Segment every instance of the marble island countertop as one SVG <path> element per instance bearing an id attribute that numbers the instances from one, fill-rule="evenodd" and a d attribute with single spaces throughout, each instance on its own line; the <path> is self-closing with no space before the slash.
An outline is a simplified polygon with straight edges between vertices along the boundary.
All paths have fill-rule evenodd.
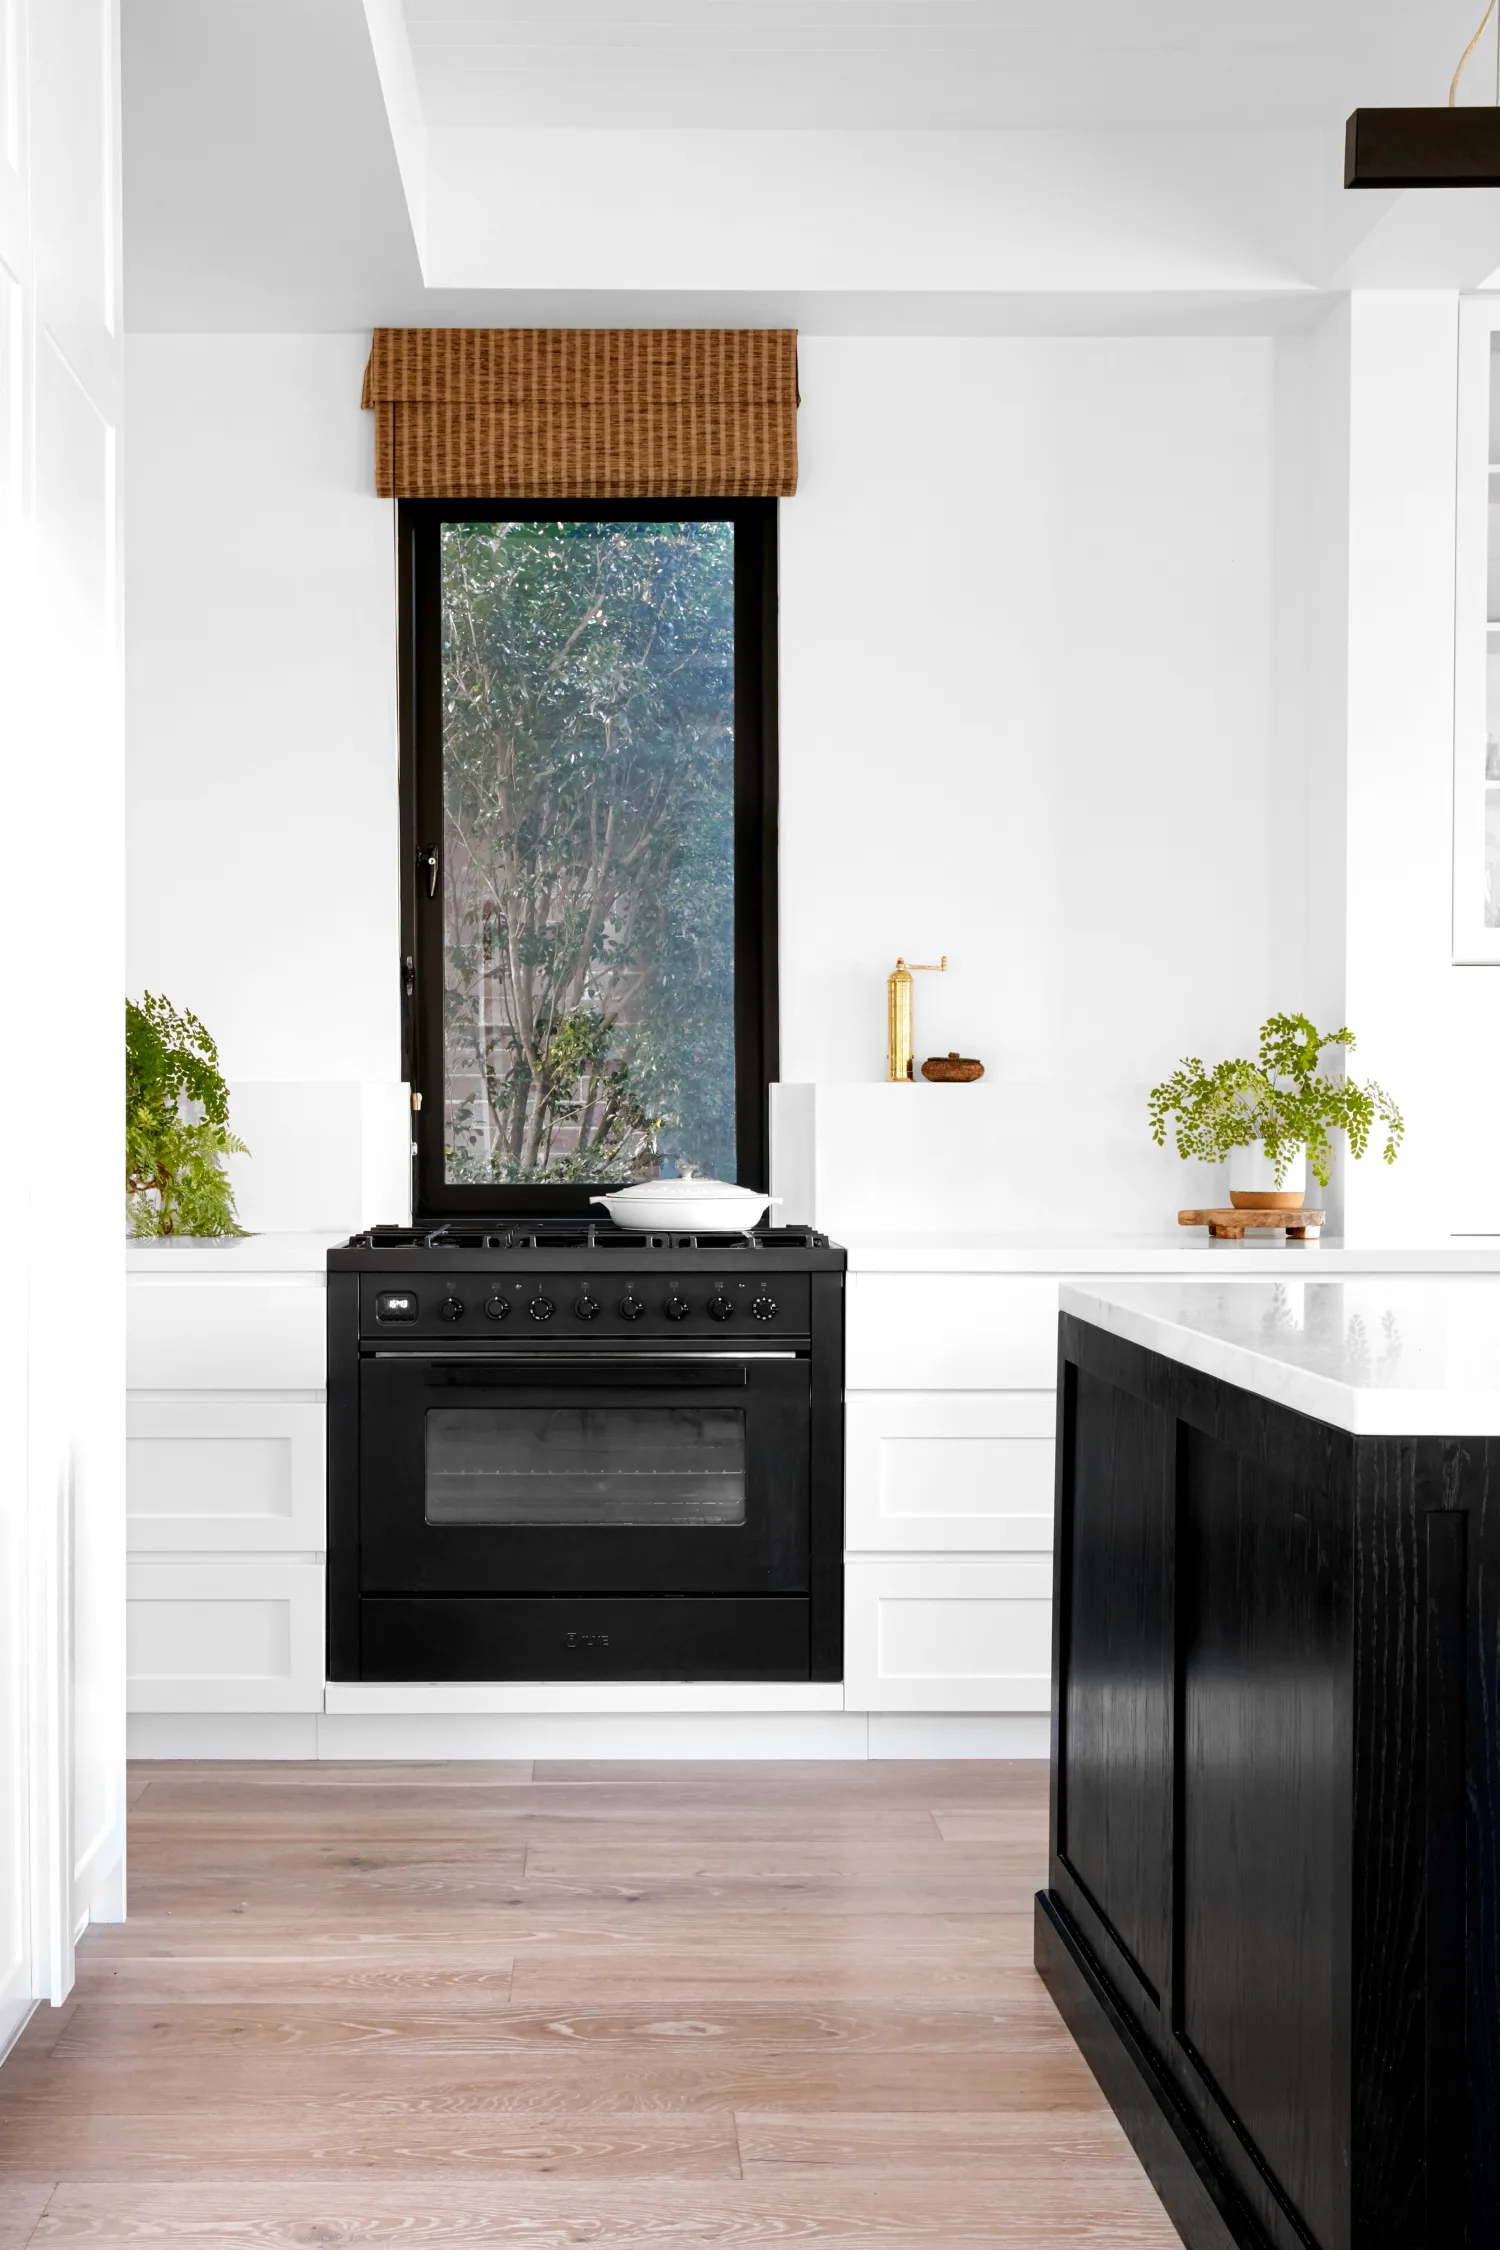
<path id="1" fill-rule="evenodd" d="M 1478 1275 L 1409 1279 L 1398 1273 L 1387 1278 L 1244 1280 L 1231 1287 L 1196 1279 L 1174 1283 L 1124 1283 L 1095 1288 L 1064 1283 L 1060 1299 L 1062 1311 L 1206 1374 L 1353 1433 L 1369 1435 L 1500 1436 L 1500 1278 Z"/>

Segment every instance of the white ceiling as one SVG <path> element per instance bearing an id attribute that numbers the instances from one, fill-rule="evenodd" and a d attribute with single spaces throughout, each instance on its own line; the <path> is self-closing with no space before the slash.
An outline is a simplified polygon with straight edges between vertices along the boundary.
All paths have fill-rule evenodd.
<path id="1" fill-rule="evenodd" d="M 429 126 L 1007 127 L 1154 123 L 1325 124 L 1362 99 L 1445 101 L 1449 75 L 1480 14 L 1480 0 L 402 0 L 423 111 Z M 1493 35 L 1466 79 L 1465 96 L 1494 98 Z"/>
<path id="2" fill-rule="evenodd" d="M 360 0 L 122 0 L 125 317 L 133 329 L 344 328 L 368 321 L 371 304 L 421 302 L 421 269 Z"/>
<path id="3" fill-rule="evenodd" d="M 1351 285 L 1341 260 L 1396 200 L 1338 192 L 1338 126 L 1355 101 L 1441 100 L 1481 0 L 918 0 L 122 0 L 127 325 L 136 330 L 336 329 L 386 322 L 793 325 L 859 334 L 1274 327 L 1313 316 L 1310 290 Z M 803 249 L 883 221 L 860 163 L 834 136 L 849 128 L 934 128 L 927 187 L 958 163 L 945 126 L 1115 127 L 1103 172 L 1145 177 L 1158 126 L 1213 128 L 1243 128 L 1201 156 L 1165 164 L 1146 232 L 1216 241 L 1214 211 L 1230 202 L 1215 279 L 1121 282 L 1107 254 L 1082 294 L 1046 262 L 1055 205 L 1088 196 L 1058 153 L 1017 174 L 1033 186 L 999 216 L 1032 247 L 1041 278 L 985 280 L 992 259 L 974 259 L 961 284 L 926 269 L 920 286 L 846 271 L 813 282 Z M 781 195 L 719 199 L 727 249 L 693 274 L 669 255 L 683 233 L 675 174 L 643 211 L 609 184 L 610 157 L 569 137 L 547 150 L 549 130 L 606 125 L 703 128 L 681 160 L 687 182 L 734 170 L 713 128 L 821 128 L 827 145 L 772 153 Z M 1500 196 L 1470 221 L 1487 251 L 1399 241 L 1376 285 L 1468 285 L 1494 267 Z M 524 196 L 504 189 L 526 127 L 542 181 L 557 176 L 575 235 L 538 270 Z M 469 260 L 453 224 L 427 227 L 416 182 L 463 180 L 468 204 L 498 236 L 491 255 Z M 1321 192 L 1328 253 L 1307 255 L 1271 217 L 1289 201 L 1312 218 Z M 929 213 L 936 242 L 965 227 L 991 239 L 972 187 L 955 180 L 953 214 Z M 1268 126 L 1319 127 L 1315 194 Z M 1478 98 L 1493 92 L 1493 31 L 1464 89 Z M 1425 198 L 1411 225 L 1454 221 L 1460 197 Z M 396 76 L 411 130 L 393 135 L 391 54 Z M 1124 191 L 1099 205 L 1104 238 Z"/>

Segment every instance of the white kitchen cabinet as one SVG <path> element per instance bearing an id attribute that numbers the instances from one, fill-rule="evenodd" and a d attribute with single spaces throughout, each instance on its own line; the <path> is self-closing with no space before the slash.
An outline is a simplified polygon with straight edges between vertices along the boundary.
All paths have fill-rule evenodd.
<path id="1" fill-rule="evenodd" d="M 257 1398 L 162 1399 L 136 1396 L 127 1417 L 127 1524 L 131 1552 L 321 1552 L 326 1546 L 325 1483 L 325 1415 L 321 1404 Z"/>
<path id="2" fill-rule="evenodd" d="M 1102 1272 L 1141 1279 L 1340 1279 L 1345 1272 L 1383 1273 L 1407 1256 L 1423 1271 L 1421 1253 L 1349 1253 L 1334 1244 L 1288 1245 L 1283 1239 L 1220 1245 L 1186 1232 L 1156 1237 L 898 1237 L 850 1242 L 846 1376 L 846 1701 L 851 1711 L 1038 1715 L 1048 1710 L 1057 1320 L 1059 1284 Z M 1430 1271 L 1492 1271 L 1493 1247 L 1433 1252 Z"/>
<path id="3" fill-rule="evenodd" d="M 853 1272 L 848 1287 L 846 1380 L 850 1390 L 947 1390 L 1054 1389 L 1056 1380 L 1058 1275 L 1024 1276 L 954 1272 L 889 1273 Z"/>
<path id="4" fill-rule="evenodd" d="M 1041 1713 L 1050 1703 L 1051 1560 L 1039 1554 L 1004 1557 L 848 1557 L 846 1564 L 846 1704 L 851 1710 L 886 1711 Z"/>
<path id="5" fill-rule="evenodd" d="M 324 1571 L 317 1561 L 212 1560 L 131 1562 L 127 1574 L 127 1656 L 128 1708 L 133 1712 L 297 1712 L 322 1710 L 324 1685 Z"/>
<path id="6" fill-rule="evenodd" d="M 323 1237 L 265 1235 L 219 1243 L 140 1245 L 129 1253 L 127 1453 L 127 1662 L 129 1710 L 138 1714 L 275 1714 L 321 1712 L 324 1688 L 325 1427 L 326 1307 Z"/>
<path id="7" fill-rule="evenodd" d="M 128 1332 L 127 1382 L 131 1392 L 211 1390 L 323 1391 L 326 1373 L 326 1299 L 322 1273 L 275 1274 L 251 1271 L 206 1275 L 159 1270 L 132 1262 Z M 157 1253 L 165 1261 L 173 1252 Z"/>
<path id="8" fill-rule="evenodd" d="M 1048 1706 L 1058 1273 L 956 1271 L 934 1258 L 932 1270 L 861 1270 L 856 1258 L 848 1289 L 846 1464 L 846 1700 L 849 1708 L 883 1712 L 1036 1714 Z"/>
<path id="9" fill-rule="evenodd" d="M 1055 1396 L 1053 1390 L 983 1392 L 917 1391 L 849 1393 L 847 1408 L 846 1541 L 854 1553 L 992 1550 L 1011 1552 L 1050 1551 L 1052 1539 Z"/>

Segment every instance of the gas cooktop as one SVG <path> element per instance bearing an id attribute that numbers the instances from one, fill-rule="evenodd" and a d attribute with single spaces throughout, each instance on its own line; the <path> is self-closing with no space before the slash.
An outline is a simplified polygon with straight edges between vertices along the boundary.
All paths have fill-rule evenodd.
<path id="1" fill-rule="evenodd" d="M 624 1230 L 607 1221 L 564 1218 L 502 1218 L 417 1222 L 410 1226 L 376 1226 L 349 1239 L 348 1250 L 513 1251 L 583 1250 L 611 1254 L 658 1250 L 682 1251 L 731 1249 L 822 1250 L 831 1247 L 828 1237 L 809 1228 L 758 1226 L 749 1230 L 668 1233 Z"/>

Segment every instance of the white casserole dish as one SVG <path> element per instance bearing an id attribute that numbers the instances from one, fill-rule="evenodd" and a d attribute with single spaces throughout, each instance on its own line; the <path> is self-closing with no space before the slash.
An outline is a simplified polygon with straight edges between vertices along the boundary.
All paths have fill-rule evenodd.
<path id="1" fill-rule="evenodd" d="M 721 1181 L 693 1179 L 668 1179 L 641 1183 L 590 1200 L 603 1206 L 614 1224 L 629 1231 L 667 1233 L 744 1232 L 759 1223 L 773 1199 L 766 1194 Z"/>

